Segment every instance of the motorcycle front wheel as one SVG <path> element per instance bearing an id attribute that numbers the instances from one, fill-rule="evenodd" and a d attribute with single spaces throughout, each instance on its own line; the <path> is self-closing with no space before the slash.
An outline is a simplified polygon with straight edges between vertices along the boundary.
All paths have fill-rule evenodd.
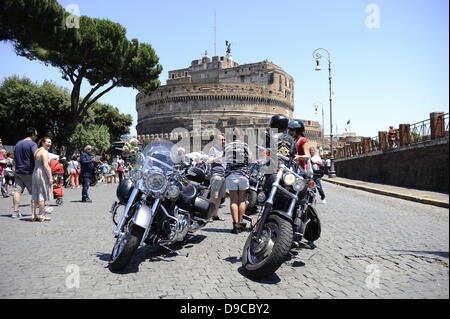
<path id="1" fill-rule="evenodd" d="M 242 265 L 244 268 L 246 273 L 250 278 L 259 279 L 272 275 L 283 263 L 286 259 L 291 247 L 293 238 L 293 233 L 292 224 L 288 221 L 274 214 L 268 216 L 259 244 L 256 240 L 253 231 L 248 237 L 243 249 L 242 258 Z"/>
<path id="2" fill-rule="evenodd" d="M 137 225 L 132 225 L 129 231 L 122 236 L 118 237 L 112 251 L 109 262 L 109 266 L 112 271 L 119 271 L 123 269 L 128 265 L 132 258 L 138 248 L 145 230 Z"/>

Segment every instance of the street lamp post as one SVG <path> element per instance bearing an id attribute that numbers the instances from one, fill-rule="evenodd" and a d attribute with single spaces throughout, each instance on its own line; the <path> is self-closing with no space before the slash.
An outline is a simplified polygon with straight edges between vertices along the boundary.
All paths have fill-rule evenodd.
<path id="1" fill-rule="evenodd" d="M 329 82 L 329 94 L 330 114 L 330 155 L 331 167 L 329 173 L 330 178 L 336 177 L 334 166 L 333 140 L 332 114 L 332 86 L 331 67 L 331 63 L 330 54 L 327 50 L 322 48 L 319 48 L 313 51 L 313 57 L 316 61 L 316 65 L 315 70 L 320 72 L 322 69 L 319 63 L 320 58 L 324 58 L 328 60 Z M 328 55 L 324 57 L 321 53 L 323 51 Z"/>

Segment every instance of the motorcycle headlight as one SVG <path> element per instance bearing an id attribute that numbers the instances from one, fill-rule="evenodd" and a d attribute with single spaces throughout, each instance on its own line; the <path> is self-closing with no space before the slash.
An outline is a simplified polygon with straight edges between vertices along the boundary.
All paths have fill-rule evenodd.
<path id="1" fill-rule="evenodd" d="M 293 185 L 296 181 L 296 179 L 295 175 L 291 173 L 288 173 L 283 176 L 283 181 L 285 184 L 285 185 L 289 186 Z"/>
<path id="2" fill-rule="evenodd" d="M 301 191 L 306 187 L 306 181 L 302 178 L 300 178 L 296 180 L 296 182 L 293 187 L 296 192 Z"/>
<path id="3" fill-rule="evenodd" d="M 167 196 L 168 199 L 177 199 L 179 196 L 181 192 L 181 190 L 179 186 L 175 184 L 171 184 L 168 189 Z"/>
<path id="4" fill-rule="evenodd" d="M 132 170 L 131 170 L 129 174 L 131 179 L 134 181 L 136 181 L 140 179 L 142 179 L 143 175 L 142 171 L 140 170 L 134 169 Z"/>
<path id="5" fill-rule="evenodd" d="M 147 189 L 152 192 L 159 192 L 163 190 L 166 185 L 167 180 L 165 176 L 163 174 L 153 172 L 155 173 L 150 173 L 146 178 L 145 184 Z"/>

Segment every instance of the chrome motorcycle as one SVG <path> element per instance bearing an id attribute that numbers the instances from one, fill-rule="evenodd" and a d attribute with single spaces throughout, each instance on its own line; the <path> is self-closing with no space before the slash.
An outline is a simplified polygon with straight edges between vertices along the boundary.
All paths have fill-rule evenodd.
<path id="1" fill-rule="evenodd" d="M 278 162 L 276 172 L 265 177 L 264 190 L 266 198 L 263 208 L 245 243 L 242 255 L 242 265 L 249 277 L 259 279 L 273 274 L 287 259 L 291 250 L 301 246 L 301 242 L 304 238 L 312 242 L 320 238 L 320 221 L 311 201 L 311 186 L 309 182 L 312 178 L 294 162 L 292 158 L 281 154 L 277 154 Z"/>
<path id="2" fill-rule="evenodd" d="M 168 246 L 175 243 L 184 241 L 189 234 L 194 232 L 207 224 L 211 217 L 214 204 L 200 194 L 199 185 L 204 181 L 205 176 L 200 169 L 192 168 L 187 170 L 177 168 L 176 157 L 176 147 L 170 141 L 158 140 L 148 145 L 143 151 L 138 153 L 134 167 L 129 174 L 131 179 L 124 179 L 117 188 L 118 201 L 114 202 L 111 211 L 113 220 L 117 227 L 113 231 L 116 241 L 110 257 L 109 264 L 111 270 L 116 271 L 125 268 L 132 258 L 139 246 L 162 246 L 173 252 Z M 123 213 L 118 223 L 114 221 L 120 206 L 125 206 Z"/>

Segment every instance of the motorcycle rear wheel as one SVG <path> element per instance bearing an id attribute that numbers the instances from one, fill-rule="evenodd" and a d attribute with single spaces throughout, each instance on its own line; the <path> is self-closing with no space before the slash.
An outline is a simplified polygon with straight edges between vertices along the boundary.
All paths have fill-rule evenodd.
<path id="1" fill-rule="evenodd" d="M 259 279 L 272 275 L 284 262 L 291 248 L 293 237 L 293 233 L 292 224 L 288 221 L 274 214 L 268 215 L 268 217 L 264 227 L 262 238 L 262 243 L 258 244 L 255 240 L 253 232 L 248 237 L 243 249 L 242 258 L 242 265 L 244 268 L 246 273 L 250 278 Z"/>
<path id="2" fill-rule="evenodd" d="M 109 262 L 109 266 L 112 271 L 119 271 L 123 269 L 128 265 L 132 258 L 138 248 L 145 230 L 138 226 L 132 225 L 129 232 L 125 232 L 127 233 L 121 237 L 117 238 L 117 239 L 112 251 Z"/>

